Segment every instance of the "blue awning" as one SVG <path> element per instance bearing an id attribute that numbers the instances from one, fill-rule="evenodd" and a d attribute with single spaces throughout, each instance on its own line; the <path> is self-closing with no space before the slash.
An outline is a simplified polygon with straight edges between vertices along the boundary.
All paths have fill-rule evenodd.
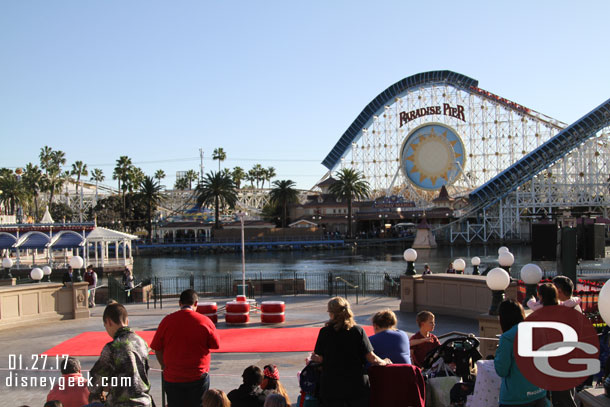
<path id="1" fill-rule="evenodd" d="M 15 236 L 7 233 L 0 233 L 0 249 L 7 249 L 11 248 L 15 244 L 17 240 Z"/>
<path id="2" fill-rule="evenodd" d="M 25 234 L 20 242 L 17 247 L 21 249 L 44 249 L 50 241 L 50 238 L 46 235 L 42 233 L 29 232 Z"/>
<path id="3" fill-rule="evenodd" d="M 66 233 L 62 233 L 58 236 L 56 240 L 53 241 L 49 247 L 53 249 L 57 249 L 72 248 L 83 246 L 85 243 L 85 239 L 79 234 L 72 232 L 68 232 Z"/>

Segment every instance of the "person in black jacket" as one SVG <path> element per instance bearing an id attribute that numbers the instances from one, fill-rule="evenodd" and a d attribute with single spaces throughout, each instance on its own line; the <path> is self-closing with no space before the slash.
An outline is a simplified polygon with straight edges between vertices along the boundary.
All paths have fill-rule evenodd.
<path id="1" fill-rule="evenodd" d="M 228 393 L 228 397 L 231 402 L 231 407 L 263 407 L 265 400 L 265 395 L 262 388 L 260 386 L 263 380 L 263 373 L 259 367 L 252 365 L 245 369 L 242 375 L 243 383 L 239 388 L 233 390 Z"/>

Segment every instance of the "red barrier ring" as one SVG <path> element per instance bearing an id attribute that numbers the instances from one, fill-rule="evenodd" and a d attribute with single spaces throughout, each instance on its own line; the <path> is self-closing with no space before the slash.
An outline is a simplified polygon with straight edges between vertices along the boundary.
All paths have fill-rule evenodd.
<path id="1" fill-rule="evenodd" d="M 261 322 L 263 323 L 274 324 L 281 323 L 285 322 L 285 315 L 282 311 L 282 313 L 265 313 L 261 314 Z"/>
<path id="2" fill-rule="evenodd" d="M 225 318 L 225 322 L 228 324 L 237 324 L 248 323 L 249 321 L 249 313 L 226 313 Z"/>
<path id="3" fill-rule="evenodd" d="M 285 310 L 285 303 L 281 301 L 266 301 L 261 303 L 261 311 L 264 313 L 283 313 Z"/>
<path id="4" fill-rule="evenodd" d="M 206 316 L 215 324 L 219 323 L 218 322 L 218 315 L 215 313 L 211 314 L 203 314 Z"/>
<path id="5" fill-rule="evenodd" d="M 250 304 L 246 302 L 243 302 L 231 301 L 226 303 L 226 312 L 229 313 L 249 313 L 250 309 Z"/>
<path id="6" fill-rule="evenodd" d="M 197 312 L 205 315 L 215 313 L 217 312 L 217 303 L 215 302 L 201 302 L 203 303 L 198 303 L 197 310 Z"/>

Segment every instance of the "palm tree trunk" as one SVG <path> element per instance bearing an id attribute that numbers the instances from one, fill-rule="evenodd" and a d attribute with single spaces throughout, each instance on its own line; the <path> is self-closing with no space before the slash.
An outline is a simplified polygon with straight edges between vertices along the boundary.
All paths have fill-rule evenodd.
<path id="1" fill-rule="evenodd" d="M 215 196 L 215 229 L 219 229 L 220 228 L 219 215 L 219 200 L 218 196 Z"/>
<path id="2" fill-rule="evenodd" d="M 35 222 L 37 222 L 39 218 L 39 212 L 38 203 L 37 194 L 36 192 L 34 196 L 35 214 Z"/>
<path id="3" fill-rule="evenodd" d="M 286 227 L 287 217 L 287 206 L 286 201 L 284 201 L 283 208 L 283 212 L 282 227 L 284 228 Z"/>
<path id="4" fill-rule="evenodd" d="M 352 201 L 351 197 L 348 197 L 347 201 L 348 205 L 348 238 L 351 238 L 352 236 Z"/>

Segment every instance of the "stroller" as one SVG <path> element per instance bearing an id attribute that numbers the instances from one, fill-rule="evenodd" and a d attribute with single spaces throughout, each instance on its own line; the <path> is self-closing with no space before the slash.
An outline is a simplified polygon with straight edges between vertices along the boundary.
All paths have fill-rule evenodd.
<path id="1" fill-rule="evenodd" d="M 430 392 L 428 399 L 435 400 L 430 404 L 441 405 L 464 405 L 466 397 L 474 391 L 474 383 L 476 379 L 476 362 L 483 358 L 478 349 L 480 343 L 473 335 L 459 332 L 452 332 L 439 337 L 439 339 L 448 338 L 441 345 L 427 354 L 422 365 L 422 372 L 427 381 Z"/>

